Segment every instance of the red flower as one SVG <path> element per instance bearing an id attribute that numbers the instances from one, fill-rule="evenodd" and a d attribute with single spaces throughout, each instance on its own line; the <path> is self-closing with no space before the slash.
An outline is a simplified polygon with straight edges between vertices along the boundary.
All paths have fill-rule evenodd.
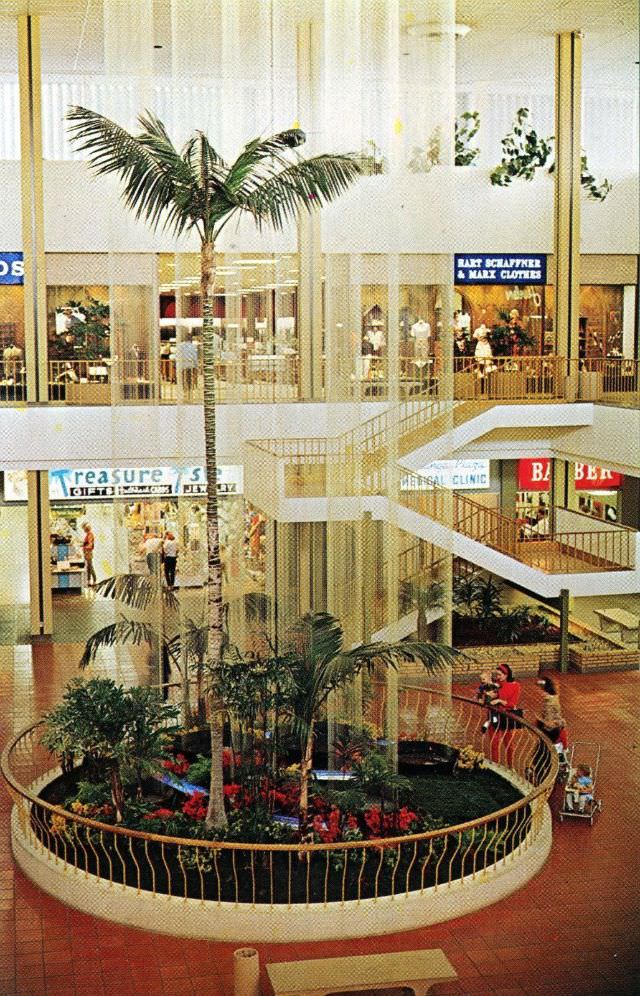
<path id="1" fill-rule="evenodd" d="M 204 793 L 200 792 L 194 792 L 182 806 L 182 812 L 186 815 L 198 820 L 204 820 L 207 812 L 207 807 L 205 801 L 206 797 Z"/>
<path id="2" fill-rule="evenodd" d="M 163 761 L 162 765 L 166 770 L 170 771 L 179 777 L 186 775 L 190 766 L 189 762 L 183 754 L 180 753 L 176 755 L 175 760 L 169 759 Z"/>
<path id="3" fill-rule="evenodd" d="M 145 814 L 145 819 L 157 819 L 166 820 L 171 818 L 176 814 L 172 810 L 165 808 L 161 807 L 148 814 Z"/>

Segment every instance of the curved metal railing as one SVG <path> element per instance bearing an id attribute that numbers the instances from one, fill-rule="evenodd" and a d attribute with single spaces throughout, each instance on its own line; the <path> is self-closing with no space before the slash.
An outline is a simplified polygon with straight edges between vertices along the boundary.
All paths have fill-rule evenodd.
<path id="1" fill-rule="evenodd" d="M 132 887 L 139 893 L 254 905 L 330 903 L 422 892 L 429 887 L 446 888 L 463 878 L 487 879 L 531 847 L 544 827 L 545 805 L 558 772 L 557 754 L 548 741 L 523 719 L 514 717 L 515 730 L 501 731 L 492 747 L 499 771 L 520 788 L 524 795 L 513 803 L 483 817 L 426 832 L 364 840 L 342 840 L 332 843 L 248 843 L 165 836 L 99 822 L 41 799 L 37 792 L 61 772 L 40 741 L 42 721 L 20 732 L 5 748 L 0 763 L 2 777 L 16 805 L 14 831 L 48 859 L 95 883 L 97 875 L 111 887 Z M 398 739 L 435 740 L 459 747 L 468 746 L 488 752 L 492 746 L 483 727 L 488 711 L 470 699 L 413 686 L 400 690 L 396 720 Z M 376 696 L 373 708 L 379 717 L 387 707 L 383 697 Z"/>

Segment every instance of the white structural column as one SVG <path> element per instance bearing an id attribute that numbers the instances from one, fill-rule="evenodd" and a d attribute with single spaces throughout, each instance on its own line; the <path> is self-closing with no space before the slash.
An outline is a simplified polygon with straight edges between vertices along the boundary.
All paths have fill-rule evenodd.
<path id="1" fill-rule="evenodd" d="M 298 294 L 298 333 L 300 364 L 300 393 L 303 400 L 318 400 L 323 396 L 322 347 L 322 275 L 321 224 L 319 212 L 301 211 L 298 228 L 299 277 Z M 298 26 L 297 51 L 298 122 L 308 137 L 306 154 L 312 155 L 318 152 L 316 138 L 321 114 L 317 106 L 321 98 L 320 46 L 321 42 L 321 26 L 318 22 L 306 21 Z"/>
<path id="2" fill-rule="evenodd" d="M 46 401 L 48 397 L 47 356 L 46 280 L 45 271 L 41 108 L 40 35 L 39 18 L 31 15 L 18 17 L 18 44 L 20 111 L 21 174 L 22 237 L 24 260 L 24 308 L 25 350 L 27 373 L 27 401 L 32 402 Z"/>
<path id="3" fill-rule="evenodd" d="M 580 272 L 580 191 L 582 39 L 580 31 L 559 33 L 556 38 L 555 89 L 554 255 L 555 311 L 556 348 L 559 355 L 576 358 L 578 354 Z"/>
<path id="4" fill-rule="evenodd" d="M 53 619 L 49 547 L 50 517 L 48 483 L 48 471 L 27 471 L 28 497 L 27 515 L 28 519 L 30 604 L 30 632 L 32 636 L 49 636 L 53 630 Z"/>

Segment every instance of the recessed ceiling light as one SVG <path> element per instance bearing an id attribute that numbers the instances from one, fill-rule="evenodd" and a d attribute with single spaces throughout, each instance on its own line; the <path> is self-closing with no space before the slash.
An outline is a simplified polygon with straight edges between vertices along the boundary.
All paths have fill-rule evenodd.
<path id="1" fill-rule="evenodd" d="M 160 44 L 154 44 L 153 48 L 157 50 L 159 50 L 163 48 L 164 47 Z"/>
<path id="2" fill-rule="evenodd" d="M 418 22 L 408 25 L 404 29 L 405 33 L 411 37 L 424 38 L 439 38 L 453 33 L 457 38 L 461 38 L 467 35 L 471 29 L 469 25 L 461 23 L 456 23 L 451 25 L 434 21 L 426 21 L 422 22 Z"/>

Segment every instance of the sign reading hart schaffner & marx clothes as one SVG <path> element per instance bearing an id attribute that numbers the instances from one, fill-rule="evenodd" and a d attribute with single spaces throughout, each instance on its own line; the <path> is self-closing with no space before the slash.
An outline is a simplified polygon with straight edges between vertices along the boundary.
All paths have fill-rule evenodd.
<path id="1" fill-rule="evenodd" d="M 478 253 L 455 254 L 454 283 L 459 284 L 546 284 L 546 255 L 503 253 L 478 254 Z"/>

